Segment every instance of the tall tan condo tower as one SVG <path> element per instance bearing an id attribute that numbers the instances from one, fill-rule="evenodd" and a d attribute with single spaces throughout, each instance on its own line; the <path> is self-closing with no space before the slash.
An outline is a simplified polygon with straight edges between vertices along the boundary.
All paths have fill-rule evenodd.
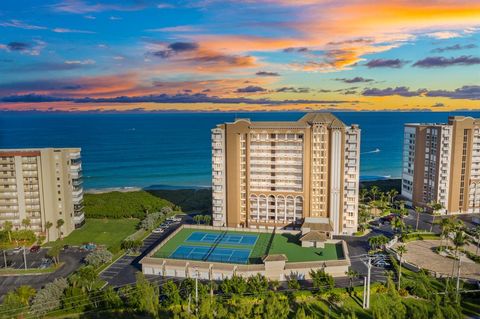
<path id="1" fill-rule="evenodd" d="M 212 159 L 213 223 L 217 226 L 260 228 L 282 228 L 299 227 L 303 222 L 323 224 L 322 229 L 330 231 L 334 234 L 351 234 L 357 231 L 359 176 L 360 130 L 357 125 L 348 126 L 330 113 L 309 113 L 294 122 L 253 122 L 248 119 L 238 119 L 232 123 L 221 124 L 212 130 Z"/>
<path id="2" fill-rule="evenodd" d="M 415 206 L 425 207 L 433 201 L 442 204 L 444 208 L 441 212 L 445 214 L 464 213 L 480 213 L 480 119 L 475 119 L 471 117 L 455 116 L 448 119 L 448 124 L 406 124 L 404 131 L 403 167 L 402 186 L 402 194 Z"/>
<path id="3" fill-rule="evenodd" d="M 84 224 L 82 176 L 80 148 L 43 148 L 41 149 L 7 149 L 0 150 L 0 220 L 2 224 L 6 221 L 12 222 L 14 229 L 22 229 L 22 221 L 26 219 L 30 220 L 30 228 L 38 234 L 49 235 L 49 240 L 56 240 L 59 235 L 59 231 L 65 235 Z M 65 224 L 57 231 L 57 222 L 61 218 Z M 54 224 L 48 231 L 46 227 L 47 222 Z"/>

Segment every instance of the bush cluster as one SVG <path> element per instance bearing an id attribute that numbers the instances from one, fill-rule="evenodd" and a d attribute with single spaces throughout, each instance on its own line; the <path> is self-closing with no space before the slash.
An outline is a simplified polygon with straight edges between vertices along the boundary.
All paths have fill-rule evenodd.
<path id="1" fill-rule="evenodd" d="M 95 269 L 96 268 L 105 263 L 111 262 L 112 260 L 113 255 L 110 251 L 106 250 L 97 250 L 90 253 L 85 257 L 85 261 L 88 265 L 92 265 Z"/>
<path id="2" fill-rule="evenodd" d="M 98 194 L 84 194 L 85 214 L 86 218 L 135 218 L 142 219 L 148 214 L 159 210 L 164 207 L 173 207 L 173 204 L 166 200 L 162 199 L 144 191 L 137 191 L 133 192 L 113 192 Z"/>

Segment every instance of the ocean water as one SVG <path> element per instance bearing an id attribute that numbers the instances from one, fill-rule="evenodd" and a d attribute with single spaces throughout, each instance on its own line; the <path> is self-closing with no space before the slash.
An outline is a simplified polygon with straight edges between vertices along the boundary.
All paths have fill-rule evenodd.
<path id="1" fill-rule="evenodd" d="M 81 147 L 84 175 L 84 188 L 89 189 L 120 187 L 156 187 L 161 188 L 202 187 L 210 185 L 211 164 L 210 131 L 216 124 L 240 118 L 249 118 L 253 120 L 297 120 L 305 113 L 293 112 L 232 113 L 157 113 L 149 114 L 39 113 L 0 112 L 0 148 L 55 147 Z M 422 112 L 340 112 L 334 114 L 347 124 L 358 123 L 362 129 L 361 146 L 361 179 L 366 180 L 386 178 L 396 178 L 401 177 L 403 125 L 408 122 L 446 122 L 449 115 L 466 115 L 480 117 L 480 112 L 456 112 L 444 113 Z"/>

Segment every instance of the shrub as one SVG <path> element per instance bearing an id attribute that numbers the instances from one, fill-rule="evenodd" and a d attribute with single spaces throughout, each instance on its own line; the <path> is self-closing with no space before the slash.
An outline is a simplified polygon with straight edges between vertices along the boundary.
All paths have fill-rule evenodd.
<path id="1" fill-rule="evenodd" d="M 113 192 L 98 194 L 84 194 L 85 214 L 86 218 L 137 218 L 141 219 L 145 217 L 145 215 L 154 211 L 158 211 L 164 207 L 171 207 L 174 205 L 168 201 L 155 196 L 144 191 L 137 191 L 133 192 Z"/>
<path id="2" fill-rule="evenodd" d="M 142 246 L 143 245 L 143 241 L 139 239 L 134 240 L 132 239 L 128 239 L 128 238 L 121 242 L 121 248 L 125 250 L 130 253 L 134 253 L 138 251 Z"/>
<path id="3" fill-rule="evenodd" d="M 101 264 L 109 262 L 112 260 L 113 255 L 110 251 L 106 250 L 99 250 L 92 252 L 85 257 L 85 260 L 87 264 L 91 265 L 96 268 L 100 266 Z"/>
<path id="4" fill-rule="evenodd" d="M 64 278 L 55 279 L 52 283 L 47 283 L 44 288 L 40 290 L 34 298 L 31 307 L 31 311 L 35 314 L 40 316 L 45 314 L 48 312 L 59 308 L 61 304 L 61 299 L 66 288 L 69 286 L 67 280 Z"/>

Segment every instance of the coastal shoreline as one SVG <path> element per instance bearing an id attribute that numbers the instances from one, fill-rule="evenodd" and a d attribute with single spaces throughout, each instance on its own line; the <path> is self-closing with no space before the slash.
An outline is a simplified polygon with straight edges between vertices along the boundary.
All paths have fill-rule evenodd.
<path id="1" fill-rule="evenodd" d="M 153 185 L 146 187 L 138 187 L 134 186 L 130 187 L 117 187 L 99 188 L 85 189 L 85 194 L 100 194 L 112 192 L 132 192 L 144 190 L 145 191 L 175 191 L 196 190 L 211 189 L 211 187 L 205 186 L 182 186 L 160 185 Z M 372 180 L 368 179 L 364 180 L 360 180 L 360 187 L 371 187 L 372 185 L 376 185 L 380 187 L 387 187 L 394 188 L 398 186 L 401 181 L 401 178 L 384 178 L 380 179 Z"/>

